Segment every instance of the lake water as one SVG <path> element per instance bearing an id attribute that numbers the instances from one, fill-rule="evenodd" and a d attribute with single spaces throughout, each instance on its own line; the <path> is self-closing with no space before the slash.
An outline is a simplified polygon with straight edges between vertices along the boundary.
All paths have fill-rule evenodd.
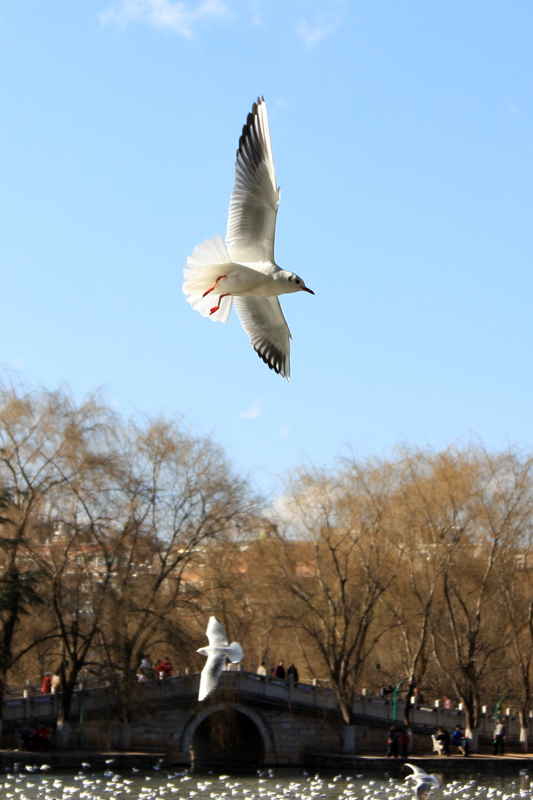
<path id="1" fill-rule="evenodd" d="M 6 773 L 0 777 L 0 798 L 10 800 L 111 800 L 116 797 L 122 800 L 409 800 L 415 795 L 402 778 L 365 774 L 308 773 L 301 771 L 266 771 L 253 776 L 233 776 L 213 774 L 191 775 L 174 770 L 130 771 L 113 772 L 112 766 L 104 773 L 92 772 L 89 766 L 82 772 L 74 774 L 63 771 L 36 772 L 28 773 L 21 764 L 20 771 Z M 506 800 L 531 797 L 533 793 L 529 772 L 517 768 L 516 772 L 489 774 L 438 775 L 443 786 L 430 797 L 435 800 L 451 797 L 461 800 Z"/>

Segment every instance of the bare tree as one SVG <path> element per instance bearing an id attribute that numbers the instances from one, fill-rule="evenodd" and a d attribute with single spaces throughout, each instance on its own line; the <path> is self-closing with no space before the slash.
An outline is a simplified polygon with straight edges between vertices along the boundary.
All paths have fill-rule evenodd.
<path id="1" fill-rule="evenodd" d="M 496 617 L 494 631 L 498 631 L 500 640 L 507 645 L 507 657 L 502 662 L 503 669 L 494 672 L 502 675 L 503 686 L 499 687 L 500 696 L 507 694 L 517 707 L 520 724 L 520 742 L 522 752 L 528 752 L 528 737 L 529 717 L 533 704 L 533 581 L 531 570 L 533 555 L 533 459 L 520 457 L 515 453 L 509 461 L 503 490 L 505 494 L 504 499 L 499 501 L 500 507 L 507 509 L 508 530 L 497 571 L 497 589 L 495 593 Z"/>
<path id="2" fill-rule="evenodd" d="M 109 674 L 116 674 L 120 713 L 127 734 L 137 692 L 135 684 L 137 668 L 143 655 L 158 647 L 191 648 L 191 621 L 197 606 L 193 602 L 197 590 L 186 579 L 186 573 L 197 560 L 203 546 L 211 540 L 229 535 L 245 525 L 254 506 L 246 481 L 233 475 L 220 449 L 207 439 L 196 439 L 184 433 L 175 421 L 157 419 L 140 426 L 131 423 L 117 441 L 117 466 L 113 501 L 116 507 L 113 538 L 115 552 L 120 553 L 120 560 L 107 594 L 106 620 L 101 629 L 101 646 Z"/>
<path id="3" fill-rule="evenodd" d="M 320 669 L 324 669 L 337 696 L 346 726 L 345 752 L 354 750 L 354 727 L 353 704 L 357 683 L 368 657 L 384 630 L 376 619 L 380 601 L 396 577 L 402 553 L 397 522 L 391 506 L 391 490 L 387 465 L 354 463 L 334 476 L 318 472 L 302 471 L 286 502 L 286 532 L 277 542 L 277 558 L 274 582 L 276 596 L 288 598 L 276 605 L 275 611 L 293 630 L 312 670 L 310 655 L 315 652 Z"/>
<path id="4" fill-rule="evenodd" d="M 93 430 L 102 410 L 95 398 L 89 398 L 78 407 L 65 391 L 51 392 L 42 391 L 28 392 L 21 387 L 1 387 L 0 392 L 0 483 L 4 488 L 4 513 L 0 522 L 2 530 L 2 605 L 0 639 L 0 702 L 5 690 L 7 672 L 22 653 L 36 643 L 27 641 L 20 644 L 18 654 L 14 649 L 14 643 L 21 616 L 28 606 L 42 601 L 44 575 L 41 566 L 32 557 L 35 542 L 44 521 L 61 517 L 68 507 L 68 487 L 83 471 L 88 453 L 84 443 L 89 431 Z"/>
<path id="5" fill-rule="evenodd" d="M 465 710 L 466 732 L 476 747 L 484 676 L 497 654 L 503 650 L 506 643 L 500 634 L 495 636 L 494 621 L 498 572 L 510 541 L 527 516 L 531 516 L 530 491 L 524 492 L 523 467 L 517 454 L 512 451 L 492 456 L 479 447 L 460 453 L 449 451 L 430 458 L 433 475 L 433 489 L 441 499 L 434 521 L 442 526 L 442 536 L 450 552 L 447 568 L 442 577 L 442 600 L 433 618 L 434 657 L 441 670 L 449 676 Z M 447 517 L 448 527 L 443 524 Z"/>

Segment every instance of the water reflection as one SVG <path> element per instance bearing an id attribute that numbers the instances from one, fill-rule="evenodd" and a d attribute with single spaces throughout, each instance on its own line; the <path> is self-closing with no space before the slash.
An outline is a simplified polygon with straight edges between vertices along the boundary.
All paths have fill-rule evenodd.
<path id="1" fill-rule="evenodd" d="M 92 772 L 90 768 L 75 774 L 57 770 L 43 774 L 39 771 L 29 773 L 21 764 L 20 771 L 7 773 L 0 778 L 0 796 L 10 800 L 119 800 L 247 800 L 410 800 L 414 794 L 402 777 L 391 777 L 381 774 L 347 774 L 307 773 L 300 771 L 278 770 L 247 777 L 211 774 L 192 775 L 174 770 L 132 771 L 113 772 L 110 768 L 104 773 Z M 509 773 L 447 775 L 436 772 L 443 786 L 431 796 L 436 800 L 451 796 L 463 800 L 507 800 L 530 797 L 532 791 L 530 775 L 527 770 L 518 770 Z"/>

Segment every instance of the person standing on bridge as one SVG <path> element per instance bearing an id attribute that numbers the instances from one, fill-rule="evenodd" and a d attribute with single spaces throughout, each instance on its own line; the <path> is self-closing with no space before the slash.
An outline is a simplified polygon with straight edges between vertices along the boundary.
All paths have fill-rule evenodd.
<path id="1" fill-rule="evenodd" d="M 152 662 L 150 659 L 148 653 L 142 656 L 141 662 L 138 669 L 139 681 L 141 682 L 145 682 L 154 680 L 156 676 L 155 670 Z"/>
<path id="2" fill-rule="evenodd" d="M 266 662 L 264 661 L 263 660 L 257 669 L 257 673 L 259 676 L 266 677 L 268 671 L 267 670 Z"/>
<path id="3" fill-rule="evenodd" d="M 283 660 L 280 660 L 274 670 L 274 677 L 283 680 L 285 680 L 286 676 L 286 674 Z"/>
<path id="4" fill-rule="evenodd" d="M 61 689 L 61 674 L 58 669 L 51 677 L 51 692 L 54 694 L 58 693 Z"/>
<path id="5" fill-rule="evenodd" d="M 293 685 L 297 685 L 299 681 L 298 670 L 292 662 L 287 669 L 287 678 L 290 684 L 292 679 Z"/>

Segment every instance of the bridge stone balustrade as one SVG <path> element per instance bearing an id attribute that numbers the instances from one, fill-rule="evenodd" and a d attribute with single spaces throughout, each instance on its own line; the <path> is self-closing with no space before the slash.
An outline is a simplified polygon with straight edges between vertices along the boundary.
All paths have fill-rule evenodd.
<path id="1" fill-rule="evenodd" d="M 73 696 L 70 721 L 70 746 L 77 746 L 79 731 L 80 705 L 85 710 L 84 737 L 87 746 L 167 749 L 174 763 L 234 763 L 237 749 L 246 754 L 249 764 L 300 764 L 307 760 L 310 752 L 341 752 L 345 727 L 333 691 L 307 684 L 294 685 L 248 672 L 231 670 L 223 673 L 216 691 L 200 704 L 197 700 L 200 676 L 196 674 L 175 677 L 139 686 L 130 721 L 126 726 L 117 719 L 116 697 L 109 686 L 90 684 Z M 393 703 L 365 696 L 357 698 L 354 705 L 357 751 L 385 749 L 385 729 L 393 723 Z M 41 720 L 50 726 L 58 715 L 59 695 L 36 695 L 10 698 L 4 702 L 4 731 Z M 464 728 L 464 714 L 442 708 L 416 707 L 411 709 L 411 724 L 418 735 L 430 734 L 441 724 L 451 731 L 458 723 Z M 485 714 L 481 718 L 480 734 L 490 737 L 494 726 L 493 714 Z M 517 717 L 505 717 L 509 737 L 518 740 L 519 726 Z M 397 703 L 397 724 L 402 725 L 403 704 Z M 234 745 L 225 747 L 220 744 L 224 738 Z"/>

